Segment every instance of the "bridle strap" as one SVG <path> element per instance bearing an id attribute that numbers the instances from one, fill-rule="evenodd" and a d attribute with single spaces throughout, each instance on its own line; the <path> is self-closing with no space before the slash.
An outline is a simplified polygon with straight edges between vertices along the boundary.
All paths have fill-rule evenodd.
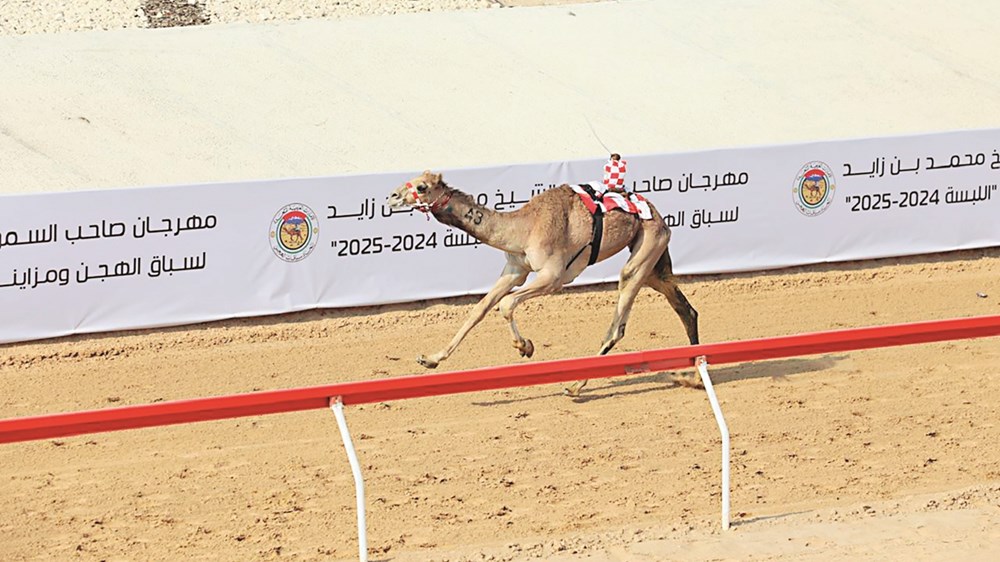
<path id="1" fill-rule="evenodd" d="M 443 193 L 430 205 L 430 210 L 435 211 L 440 209 L 446 205 L 450 200 L 452 194 L 451 190 L 447 192 Z"/>
<path id="2" fill-rule="evenodd" d="M 416 188 L 411 182 L 407 182 L 405 185 L 415 200 L 414 208 L 428 215 L 428 220 L 430 213 L 438 210 L 448 203 L 453 192 L 448 191 L 439 195 L 437 199 L 430 203 L 423 201 L 421 195 Z"/>

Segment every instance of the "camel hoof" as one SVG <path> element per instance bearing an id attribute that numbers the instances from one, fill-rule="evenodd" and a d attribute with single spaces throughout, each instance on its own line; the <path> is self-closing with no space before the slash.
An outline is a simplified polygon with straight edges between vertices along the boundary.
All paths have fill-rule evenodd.
<path id="1" fill-rule="evenodd" d="M 579 397 L 581 391 L 586 385 L 588 381 L 584 380 L 582 381 L 578 381 L 574 383 L 570 386 L 564 389 L 563 394 L 574 398 Z"/>
<path id="2" fill-rule="evenodd" d="M 534 351 L 534 347 L 532 342 L 529 338 L 528 340 L 524 340 L 524 345 L 518 348 L 522 357 L 528 357 L 528 358 L 532 357 Z"/>
<path id="3" fill-rule="evenodd" d="M 438 362 L 429 360 L 425 355 L 421 355 L 415 360 L 422 366 L 429 369 L 433 369 L 437 367 L 439 363 Z"/>

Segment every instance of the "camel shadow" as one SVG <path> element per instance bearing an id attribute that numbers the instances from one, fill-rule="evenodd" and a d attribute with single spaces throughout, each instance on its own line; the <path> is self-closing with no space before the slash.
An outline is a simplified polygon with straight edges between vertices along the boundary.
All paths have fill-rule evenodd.
<path id="1" fill-rule="evenodd" d="M 844 355 L 824 355 L 813 358 L 793 358 L 762 361 L 723 367 L 709 367 L 709 372 L 714 386 L 731 382 L 764 378 L 783 380 L 792 375 L 807 373 L 829 369 L 848 356 Z M 690 377 L 698 377 L 692 370 L 649 373 L 630 377 L 590 382 L 606 382 L 579 396 L 571 398 L 574 403 L 584 403 L 609 398 L 642 394 L 676 388 L 693 387 L 686 382 Z M 471 403 L 477 406 L 494 406 L 533 401 L 563 395 L 562 393 L 552 393 L 528 397 L 497 400 Z M 644 387 L 626 390 L 621 389 L 640 385 Z M 684 372 L 687 376 L 678 378 L 676 374 Z"/>

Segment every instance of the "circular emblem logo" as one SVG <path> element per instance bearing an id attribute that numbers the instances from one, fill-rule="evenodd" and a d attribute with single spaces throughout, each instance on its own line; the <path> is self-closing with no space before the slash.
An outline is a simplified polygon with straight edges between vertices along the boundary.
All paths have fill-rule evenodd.
<path id="1" fill-rule="evenodd" d="M 835 178 L 830 168 L 824 162 L 814 161 L 808 163 L 801 168 L 796 178 L 793 190 L 794 196 L 794 202 L 799 211 L 806 216 L 817 216 L 826 210 L 832 202 L 835 189 Z"/>
<path id="2" fill-rule="evenodd" d="M 311 209 L 303 204 L 294 203 L 285 206 L 275 215 L 271 222 L 270 233 L 270 245 L 276 256 L 287 262 L 297 262 L 306 258 L 313 250 L 317 244 L 318 236 L 317 217 Z"/>

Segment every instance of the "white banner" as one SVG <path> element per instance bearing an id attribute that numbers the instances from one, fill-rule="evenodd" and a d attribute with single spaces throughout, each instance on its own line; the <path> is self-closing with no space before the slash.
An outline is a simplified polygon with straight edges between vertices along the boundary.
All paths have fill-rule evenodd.
<path id="1" fill-rule="evenodd" d="M 22 341 L 78 333 L 172 325 L 327 307 L 361 306 L 486 292 L 504 267 L 502 253 L 414 211 L 392 212 L 383 204 L 390 191 L 420 171 L 401 173 L 0 197 L 0 342 Z M 677 274 L 732 272 L 1000 245 L 1000 129 L 872 139 L 625 157 L 629 162 L 626 187 L 652 200 L 673 228 L 671 251 Z M 559 184 L 601 180 L 604 158 L 584 161 L 441 171 L 446 182 L 470 194 L 489 210 L 508 211 L 523 205 L 533 194 Z M 615 281 L 625 254 L 589 268 L 577 283 Z"/>

